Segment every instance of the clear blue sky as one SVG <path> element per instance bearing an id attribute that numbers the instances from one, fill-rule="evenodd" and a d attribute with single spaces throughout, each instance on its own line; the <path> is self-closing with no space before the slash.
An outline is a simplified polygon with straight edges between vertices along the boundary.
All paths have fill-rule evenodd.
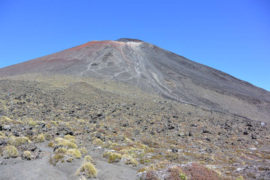
<path id="1" fill-rule="evenodd" d="M 6 66 L 49 54 L 93 40 L 112 40 L 124 37 L 137 38 L 152 43 L 203 64 L 216 68 L 262 88 L 270 90 L 270 0 L 264 0 L 150 0 L 54 0 L 0 0 L 0 67 Z"/>

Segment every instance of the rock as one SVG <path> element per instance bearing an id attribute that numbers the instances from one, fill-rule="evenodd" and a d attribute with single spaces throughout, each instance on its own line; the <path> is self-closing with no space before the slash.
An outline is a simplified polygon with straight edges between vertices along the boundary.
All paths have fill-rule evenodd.
<path id="1" fill-rule="evenodd" d="M 254 126 L 250 123 L 252 122 L 247 122 L 246 126 L 251 127 L 252 127 Z"/>
<path id="2" fill-rule="evenodd" d="M 122 127 L 128 127 L 130 125 L 128 123 L 124 123 L 123 122 Z"/>
<path id="3" fill-rule="evenodd" d="M 73 135 L 75 134 L 71 131 L 66 131 L 66 134 L 64 135 Z"/>
<path id="4" fill-rule="evenodd" d="M 257 136 L 253 134 L 251 136 L 252 139 L 257 139 Z"/>
<path id="5" fill-rule="evenodd" d="M 1 139 L 0 142 L 0 146 L 5 146 L 7 143 L 7 139 Z"/>
<path id="6" fill-rule="evenodd" d="M 205 150 L 207 153 L 212 153 L 214 151 L 210 148 L 209 148 Z"/>
<path id="7" fill-rule="evenodd" d="M 101 133 L 97 133 L 96 135 L 96 139 L 97 138 L 101 139 L 102 136 Z"/>
<path id="8" fill-rule="evenodd" d="M 202 133 L 212 134 L 209 130 L 203 129 Z"/>
<path id="9" fill-rule="evenodd" d="M 40 126 L 41 128 L 45 128 L 46 126 L 46 124 L 45 123 L 41 123 Z"/>
<path id="10" fill-rule="evenodd" d="M 53 148 L 53 152 L 54 152 L 58 149 L 64 147 L 61 145 L 57 145 Z"/>
<path id="11" fill-rule="evenodd" d="M 19 133 L 16 131 L 14 131 L 13 134 L 14 136 L 19 137 Z"/>
<path id="12" fill-rule="evenodd" d="M 113 130 L 111 131 L 115 134 L 117 134 L 117 130 Z"/>
<path id="13" fill-rule="evenodd" d="M 74 134 L 70 129 L 65 127 L 60 127 L 62 128 L 59 128 L 56 134 L 61 135 L 59 134 L 66 135 L 74 135 Z"/>
<path id="14" fill-rule="evenodd" d="M 184 137 L 185 135 L 185 133 L 183 132 L 181 132 L 179 133 L 178 134 L 179 137 Z"/>
<path id="15" fill-rule="evenodd" d="M 176 128 L 171 124 L 169 124 L 168 127 L 169 130 L 172 130 Z"/>
<path id="16" fill-rule="evenodd" d="M 97 124 L 96 123 L 98 122 L 94 119 L 90 120 L 89 123 Z"/>
<path id="17" fill-rule="evenodd" d="M 173 148 L 170 150 L 174 153 L 177 153 L 178 151 L 178 149 Z"/>
<path id="18" fill-rule="evenodd" d="M 137 135 L 141 134 L 140 133 L 140 131 L 139 130 L 135 130 L 134 134 Z"/>
<path id="19" fill-rule="evenodd" d="M 103 141 L 105 141 L 105 135 L 104 137 L 101 133 L 97 133 L 95 137 L 101 139 Z"/>
<path id="20" fill-rule="evenodd" d="M 31 144 L 24 144 L 21 146 L 22 150 L 27 151 L 32 151 L 32 152 L 36 150 L 37 150 L 37 146 L 33 143 L 29 143 Z"/>
<path id="21" fill-rule="evenodd" d="M 6 131 L 10 131 L 11 130 L 11 126 L 9 125 L 4 125 L 2 129 Z"/>
<path id="22" fill-rule="evenodd" d="M 248 133 L 249 132 L 245 131 L 244 130 L 243 135 L 248 135 Z"/>
<path id="23" fill-rule="evenodd" d="M 34 134 L 32 130 L 27 130 L 26 133 L 27 136 L 33 136 L 33 134 Z"/>
<path id="24" fill-rule="evenodd" d="M 231 125 L 227 122 L 226 121 L 224 129 L 228 130 L 232 130 L 232 129 Z"/>
<path id="25" fill-rule="evenodd" d="M 3 129 L 2 125 L 0 125 L 0 131 L 4 130 Z"/>

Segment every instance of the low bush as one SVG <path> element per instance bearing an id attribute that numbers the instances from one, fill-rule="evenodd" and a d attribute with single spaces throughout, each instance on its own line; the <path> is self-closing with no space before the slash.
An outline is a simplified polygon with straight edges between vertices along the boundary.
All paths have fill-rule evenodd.
<path id="1" fill-rule="evenodd" d="M 24 151 L 22 157 L 24 158 L 22 159 L 31 160 L 31 152 L 29 151 Z"/>
<path id="2" fill-rule="evenodd" d="M 94 165 L 90 162 L 84 162 L 81 167 L 77 170 L 77 175 L 79 175 L 81 173 L 87 177 L 89 178 L 93 178 L 97 177 L 97 172 L 98 174 L 97 170 Z"/>
<path id="3" fill-rule="evenodd" d="M 58 153 L 54 154 L 50 159 L 49 162 L 54 165 L 56 165 L 59 161 L 64 162 L 64 154 L 60 153 Z"/>
<path id="4" fill-rule="evenodd" d="M 68 149 L 66 153 L 68 155 L 70 155 L 75 158 L 80 159 L 81 157 L 81 152 L 77 149 Z"/>
<path id="5" fill-rule="evenodd" d="M 104 156 L 102 157 L 107 158 L 109 163 L 113 163 L 118 162 L 121 160 L 122 156 L 121 154 L 109 151 L 106 152 L 102 155 Z"/>
<path id="6" fill-rule="evenodd" d="M 62 146 L 69 148 L 77 149 L 77 145 L 69 140 L 61 138 L 56 138 L 55 140 L 57 144 L 57 145 Z"/>
<path id="7" fill-rule="evenodd" d="M 40 143 L 45 141 L 45 137 L 44 134 L 40 134 L 34 138 L 35 140 L 35 142 Z"/>
<path id="8" fill-rule="evenodd" d="M 197 180 L 217 180 L 222 178 L 214 171 L 205 167 L 202 165 L 196 163 L 192 163 L 191 165 L 184 168 L 183 169 L 184 173 L 191 177 L 192 179 Z"/>
<path id="9" fill-rule="evenodd" d="M 88 155 L 84 157 L 84 162 L 92 162 L 93 164 L 93 160 L 91 156 L 89 155 Z"/>
<path id="10" fill-rule="evenodd" d="M 11 145 L 7 145 L 9 146 L 4 147 L 3 154 L 4 158 L 14 158 L 18 157 L 19 153 L 16 147 Z"/>
<path id="11" fill-rule="evenodd" d="M 135 168 L 138 164 L 138 161 L 132 157 L 128 155 L 123 155 L 123 158 L 125 162 L 125 164 L 134 166 Z"/>
<path id="12" fill-rule="evenodd" d="M 166 179 L 167 180 L 187 180 L 187 176 L 185 175 L 180 167 L 173 167 L 168 169 L 169 175 Z"/>
<path id="13" fill-rule="evenodd" d="M 29 140 L 29 138 L 22 136 L 24 137 L 19 137 L 11 136 L 8 141 L 8 144 L 12 145 L 17 147 L 24 144 L 32 142 Z"/>

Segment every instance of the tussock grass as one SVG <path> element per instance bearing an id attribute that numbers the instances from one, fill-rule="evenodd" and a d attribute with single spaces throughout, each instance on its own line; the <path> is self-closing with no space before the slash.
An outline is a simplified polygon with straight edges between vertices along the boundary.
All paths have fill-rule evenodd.
<path id="1" fill-rule="evenodd" d="M 12 145 L 17 147 L 24 144 L 29 143 L 31 142 L 28 137 L 24 137 L 23 135 L 23 137 L 19 137 L 11 136 L 10 138 L 9 136 L 8 144 Z"/>
<path id="2" fill-rule="evenodd" d="M 57 145 L 62 146 L 69 148 L 77 149 L 79 147 L 77 145 L 69 140 L 62 138 L 59 137 L 55 139 L 55 140 L 57 144 Z"/>
<path id="3" fill-rule="evenodd" d="M 68 149 L 66 153 L 68 155 L 70 155 L 75 158 L 80 159 L 81 157 L 81 152 L 77 149 Z"/>
<path id="4" fill-rule="evenodd" d="M 84 162 L 89 162 L 93 163 L 93 160 L 91 156 L 89 155 L 88 155 L 84 157 Z"/>
<path id="5" fill-rule="evenodd" d="M 44 142 L 45 141 L 45 137 L 44 134 L 40 134 L 34 138 L 34 141 L 38 143 Z"/>
<path id="6" fill-rule="evenodd" d="M 98 172 L 94 165 L 90 162 L 84 162 L 80 168 L 78 169 L 76 174 L 79 175 L 82 173 L 84 175 L 88 178 L 93 178 L 97 177 L 97 174 Z"/>
<path id="7" fill-rule="evenodd" d="M 59 162 L 62 161 L 60 162 L 64 162 L 64 154 L 60 153 L 58 153 L 54 154 L 50 159 L 49 162 L 54 165 L 55 165 Z"/>
<path id="8" fill-rule="evenodd" d="M 7 145 L 9 146 L 4 147 L 3 154 L 4 158 L 14 158 L 18 157 L 19 153 L 16 147 L 11 145 Z"/>
<path id="9" fill-rule="evenodd" d="M 114 163 L 118 162 L 122 159 L 122 155 L 118 153 L 108 151 L 104 153 L 103 156 L 103 157 L 107 158 L 109 163 Z"/>
<path id="10" fill-rule="evenodd" d="M 31 160 L 31 152 L 29 151 L 24 151 L 22 156 L 23 156 L 24 159 Z"/>

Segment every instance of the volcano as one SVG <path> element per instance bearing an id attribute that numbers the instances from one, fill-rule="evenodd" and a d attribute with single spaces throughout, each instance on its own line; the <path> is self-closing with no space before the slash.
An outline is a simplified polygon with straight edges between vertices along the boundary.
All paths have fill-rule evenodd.
<path id="1" fill-rule="evenodd" d="M 269 121 L 270 113 L 270 92 L 254 86 L 247 82 L 238 79 L 228 74 L 204 65 L 195 62 L 171 52 L 160 48 L 154 45 L 135 39 L 122 38 L 116 41 L 93 41 L 50 55 L 0 69 L 0 76 L 10 76 L 33 73 L 70 75 L 78 77 L 91 77 L 105 80 L 122 82 L 132 86 L 138 87 L 145 91 L 158 94 L 166 98 L 180 102 L 210 109 L 216 111 L 227 112 L 248 118 L 254 120 L 265 121 Z"/>
<path id="2" fill-rule="evenodd" d="M 0 69 L 0 180 L 12 179 L 16 180 L 27 179 L 38 179 L 43 180 L 52 179 L 67 180 L 96 178 L 102 180 L 107 180 L 192 179 L 199 180 L 206 179 L 217 180 L 240 179 L 270 179 L 269 169 L 270 165 L 270 92 L 215 69 L 195 62 L 146 42 L 136 39 L 122 38 L 115 41 L 93 41 L 53 54 Z"/>

